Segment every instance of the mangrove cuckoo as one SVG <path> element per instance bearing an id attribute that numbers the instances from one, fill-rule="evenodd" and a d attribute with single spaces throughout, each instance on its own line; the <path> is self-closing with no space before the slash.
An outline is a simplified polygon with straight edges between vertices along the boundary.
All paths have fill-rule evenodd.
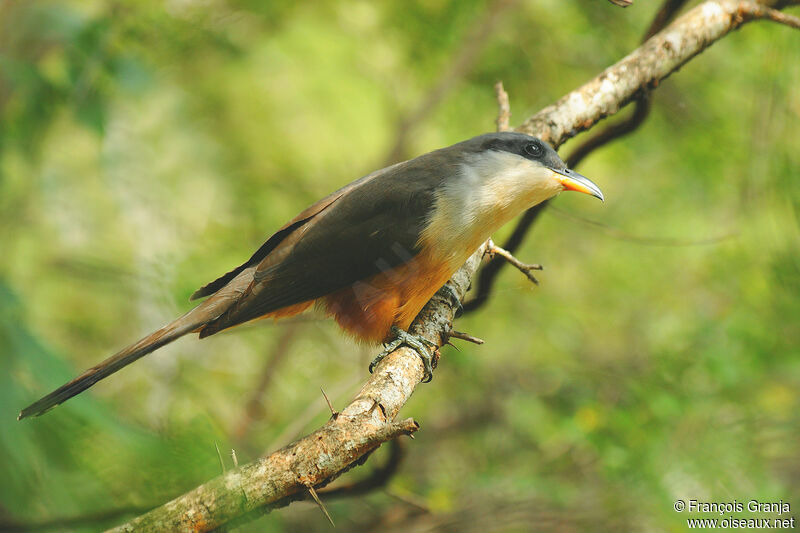
<path id="1" fill-rule="evenodd" d="M 542 140 L 520 133 L 505 132 L 485 134 L 382 169 L 356 180 L 307 208 L 267 239 L 248 261 L 196 291 L 190 299 L 207 298 L 190 311 L 90 369 L 20 412 L 19 418 L 40 415 L 138 359 L 188 333 L 197 332 L 201 338 L 257 318 L 280 318 L 295 315 L 315 304 L 334 318 L 345 331 L 362 341 L 412 345 L 421 355 L 429 381 L 432 355 L 428 347 L 406 331 L 420 310 L 491 233 L 525 210 L 568 189 L 604 198 L 599 188 L 588 179 L 567 168 L 553 149 Z"/>

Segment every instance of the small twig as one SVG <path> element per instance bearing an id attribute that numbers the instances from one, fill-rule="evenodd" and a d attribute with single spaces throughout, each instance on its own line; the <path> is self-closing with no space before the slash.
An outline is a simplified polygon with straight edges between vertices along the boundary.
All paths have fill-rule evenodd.
<path id="1" fill-rule="evenodd" d="M 238 468 L 239 464 L 237 455 L 235 451 L 235 449 L 231 449 L 231 455 L 234 466 L 234 468 Z"/>
<path id="2" fill-rule="evenodd" d="M 480 271 L 477 277 L 476 289 L 473 298 L 463 303 L 464 313 L 472 313 L 487 303 L 492 292 L 495 283 L 502 268 L 506 265 L 506 261 L 495 258 L 487 263 Z M 511 251 L 518 249 L 525 237 L 528 230 L 543 211 L 548 202 L 543 202 L 526 211 L 521 217 L 511 235 L 504 244 L 504 248 Z"/>
<path id="3" fill-rule="evenodd" d="M 335 524 L 331 517 L 326 508 L 318 496 L 313 486 L 309 484 L 306 486 L 310 494 L 333 527 L 335 527 Z"/>
<path id="4" fill-rule="evenodd" d="M 486 253 L 493 257 L 495 256 L 499 256 L 512 265 L 525 275 L 530 281 L 539 286 L 539 281 L 535 278 L 531 272 L 533 270 L 543 270 L 543 266 L 539 264 L 526 264 L 517 259 L 514 255 L 507 250 L 498 246 L 490 239 L 489 239 Z"/>
<path id="5" fill-rule="evenodd" d="M 216 440 L 214 444 L 217 453 L 220 465 L 221 471 L 224 474 L 226 472 L 226 468 L 219 448 L 216 442 Z"/>
<path id="6" fill-rule="evenodd" d="M 764 6 L 763 7 L 763 18 L 775 22 L 789 26 L 796 29 L 800 29 L 800 17 L 784 13 L 774 9 Z"/>
<path id="7" fill-rule="evenodd" d="M 467 333 L 454 330 L 451 330 L 449 334 L 449 338 L 454 338 L 462 340 L 473 343 L 477 345 L 481 345 L 486 342 L 482 339 L 478 338 L 468 334 Z"/>
<path id="8" fill-rule="evenodd" d="M 510 104 L 508 95 L 504 88 L 502 81 L 497 81 L 494 86 L 496 97 L 498 104 L 498 115 L 496 121 L 497 131 L 500 132 L 511 131 L 510 121 L 511 117 Z"/>
<path id="9" fill-rule="evenodd" d="M 620 7 L 624 8 L 629 6 L 633 4 L 633 0 L 608 0 L 612 3 Z"/>
<path id="10" fill-rule="evenodd" d="M 327 395 L 322 387 L 320 387 L 320 389 L 325 400 L 331 412 L 331 416 L 334 420 L 339 416 L 339 412 L 335 410 Z"/>

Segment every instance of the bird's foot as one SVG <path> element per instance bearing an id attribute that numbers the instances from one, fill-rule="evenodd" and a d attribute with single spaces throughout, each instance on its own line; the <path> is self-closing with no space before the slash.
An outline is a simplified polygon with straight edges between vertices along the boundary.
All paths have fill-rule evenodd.
<path id="1" fill-rule="evenodd" d="M 455 318 L 459 318 L 463 314 L 464 310 L 463 306 L 457 295 L 454 290 L 448 282 L 440 288 L 437 292 L 450 301 L 452 305 L 456 307 L 455 314 Z"/>
<path id="2" fill-rule="evenodd" d="M 388 343 L 384 345 L 384 350 L 376 356 L 369 366 L 370 373 L 372 373 L 375 367 L 390 353 L 400 346 L 404 344 L 415 350 L 423 362 L 424 368 L 424 374 L 422 383 L 431 382 L 434 362 L 434 354 L 437 347 L 436 344 L 419 335 L 415 335 L 401 329 L 396 326 L 391 327 L 392 340 Z"/>

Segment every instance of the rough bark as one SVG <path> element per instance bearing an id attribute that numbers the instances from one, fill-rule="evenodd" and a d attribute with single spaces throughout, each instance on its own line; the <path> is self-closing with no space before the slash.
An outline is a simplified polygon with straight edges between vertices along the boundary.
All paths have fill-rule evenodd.
<path id="1" fill-rule="evenodd" d="M 657 87 L 659 83 L 713 43 L 747 22 L 758 19 L 768 19 L 794 26 L 797 19 L 773 10 L 760 3 L 749 1 L 715 0 L 704 2 L 677 19 L 630 54 L 581 87 L 571 92 L 525 121 L 517 130 L 542 138 L 557 147 L 571 137 L 591 127 L 603 118 L 617 112 L 641 91 Z"/>
<path id="2" fill-rule="evenodd" d="M 303 497 L 309 488 L 323 486 L 358 463 L 382 443 L 404 434 L 411 434 L 419 428 L 412 419 L 394 422 L 395 417 L 423 377 L 423 367 L 417 353 L 402 346 L 384 359 L 353 401 L 340 413 L 333 416 L 322 428 L 268 456 L 230 471 L 155 509 L 119 527 L 114 531 L 209 531 L 233 523 L 242 517 L 269 510 Z M 525 121 L 519 130 L 545 139 L 557 146 L 578 132 L 588 128 L 604 117 L 616 112 L 646 86 L 653 87 L 708 46 L 745 22 L 758 18 L 768 18 L 796 26 L 799 20 L 789 16 L 776 17 L 775 12 L 756 3 L 716 0 L 704 2 L 678 19 L 635 51 L 588 83 Z M 454 314 L 452 303 L 436 295 L 412 325 L 412 330 L 440 346 L 445 342 Z M 451 283 L 458 297 L 462 299 L 486 249 L 484 244 L 454 276 Z"/>

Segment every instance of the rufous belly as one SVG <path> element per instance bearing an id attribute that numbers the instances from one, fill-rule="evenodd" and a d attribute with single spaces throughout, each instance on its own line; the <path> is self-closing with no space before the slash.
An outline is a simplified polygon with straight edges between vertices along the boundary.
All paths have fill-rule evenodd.
<path id="1" fill-rule="evenodd" d="M 340 290 L 321 299 L 324 307 L 328 314 L 333 316 L 339 325 L 358 340 L 368 342 L 380 342 L 388 340 L 393 325 L 406 330 L 423 307 L 441 286 L 445 284 L 454 271 L 448 264 L 434 260 L 429 254 L 421 253 L 407 263 L 378 274 Z"/>

